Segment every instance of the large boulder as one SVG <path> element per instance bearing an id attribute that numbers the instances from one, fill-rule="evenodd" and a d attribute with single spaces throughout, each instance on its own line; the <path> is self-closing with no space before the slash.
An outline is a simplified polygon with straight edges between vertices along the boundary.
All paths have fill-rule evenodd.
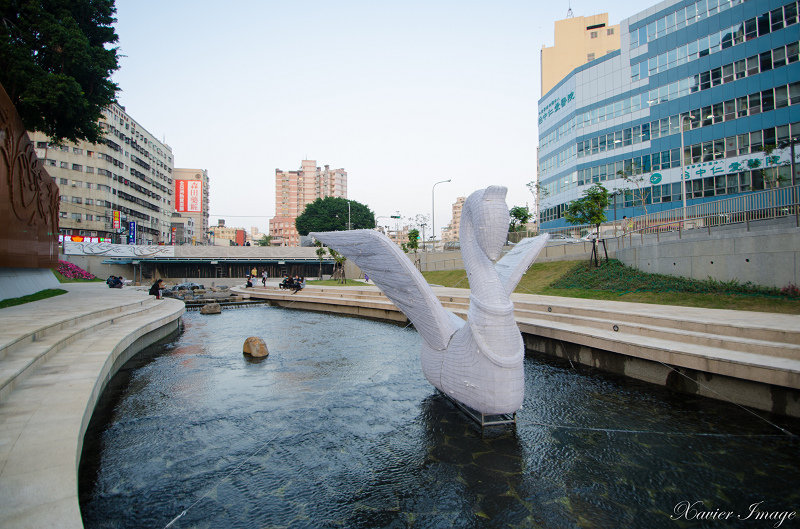
<path id="1" fill-rule="evenodd" d="M 200 313 L 203 314 L 221 314 L 221 305 L 218 303 L 208 303 L 201 308 Z"/>
<path id="2" fill-rule="evenodd" d="M 254 357 L 264 357 L 268 356 L 269 352 L 265 343 L 264 340 L 258 337 L 248 337 L 245 341 L 243 345 L 243 353 L 248 354 Z"/>

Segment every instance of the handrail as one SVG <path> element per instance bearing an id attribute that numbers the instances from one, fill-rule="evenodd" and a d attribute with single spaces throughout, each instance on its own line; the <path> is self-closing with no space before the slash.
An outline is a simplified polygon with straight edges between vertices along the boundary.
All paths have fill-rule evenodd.
<path id="1" fill-rule="evenodd" d="M 690 206 L 686 207 L 686 217 L 684 221 L 682 207 L 666 211 L 625 219 L 626 226 L 620 226 L 620 220 L 601 224 L 600 233 L 622 229 L 624 236 L 633 233 L 648 233 L 725 225 L 744 222 L 748 225 L 752 221 L 786 217 L 791 215 L 795 216 L 796 227 L 800 227 L 800 185 L 767 190 Z M 561 234 L 574 237 L 580 237 L 596 229 L 596 225 L 576 225 L 571 227 L 542 229 L 541 232 Z M 604 238 L 616 238 L 616 235 Z M 626 229 L 629 225 L 633 229 Z"/>

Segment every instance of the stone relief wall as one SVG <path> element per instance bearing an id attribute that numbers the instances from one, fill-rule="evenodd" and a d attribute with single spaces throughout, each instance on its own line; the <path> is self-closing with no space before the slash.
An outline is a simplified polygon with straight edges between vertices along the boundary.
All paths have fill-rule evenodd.
<path id="1" fill-rule="evenodd" d="M 21 120 L 4 89 L 0 85 L 0 267 L 40 268 L 55 268 L 58 258 L 58 231 L 59 189 L 38 159 Z"/>

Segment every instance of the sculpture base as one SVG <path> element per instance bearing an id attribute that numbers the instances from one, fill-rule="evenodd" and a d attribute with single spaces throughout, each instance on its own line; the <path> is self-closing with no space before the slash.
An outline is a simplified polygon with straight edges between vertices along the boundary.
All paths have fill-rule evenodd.
<path id="1" fill-rule="evenodd" d="M 477 411 L 462 403 L 443 392 L 437 389 L 438 392 L 449 400 L 467 416 L 478 424 L 482 430 L 487 427 L 511 425 L 512 424 L 516 426 L 517 419 L 516 412 L 509 414 L 486 414 Z"/>

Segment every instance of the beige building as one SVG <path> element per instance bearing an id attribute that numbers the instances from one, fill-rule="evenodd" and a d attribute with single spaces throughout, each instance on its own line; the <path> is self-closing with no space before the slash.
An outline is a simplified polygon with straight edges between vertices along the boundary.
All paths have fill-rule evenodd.
<path id="1" fill-rule="evenodd" d="M 442 232 L 442 241 L 445 242 L 459 241 L 459 235 L 461 216 L 463 207 L 466 197 L 458 197 L 456 201 L 452 206 L 452 218 L 449 224 Z"/>
<path id="2" fill-rule="evenodd" d="M 209 227 L 209 231 L 211 235 L 211 244 L 218 246 L 226 246 L 235 245 L 244 246 L 250 239 L 244 227 L 237 227 L 225 226 L 225 219 L 218 219 L 218 225 Z"/>
<path id="3" fill-rule="evenodd" d="M 269 233 L 272 237 L 272 244 L 283 246 L 300 246 L 300 238 L 295 227 L 295 220 L 304 210 L 306 205 L 318 199 L 330 196 L 335 197 L 347 198 L 347 173 L 342 169 L 330 169 L 329 165 L 325 165 L 323 169 L 316 167 L 316 160 L 302 160 L 300 169 L 296 171 L 284 171 L 276 169 L 275 179 L 276 191 L 275 207 L 276 215 L 269 223 Z"/>
<path id="4" fill-rule="evenodd" d="M 173 197 L 173 155 L 170 147 L 158 140 L 126 113 L 124 107 L 113 103 L 104 113 L 99 125 L 106 135 L 103 142 L 94 144 L 83 141 L 59 146 L 52 144 L 47 136 L 39 132 L 30 133 L 38 158 L 44 162 L 47 171 L 58 185 L 61 194 L 59 232 L 61 238 L 87 242 L 127 242 L 129 232 L 119 233 L 135 222 L 135 242 L 139 244 L 165 244 L 169 241 L 172 215 L 175 208 Z"/>
<path id="5" fill-rule="evenodd" d="M 196 240 L 195 221 L 193 217 L 182 217 L 180 213 L 175 212 L 172 214 L 171 225 L 172 234 L 170 238 L 171 244 L 176 246 L 190 244 L 194 244 Z"/>
<path id="6" fill-rule="evenodd" d="M 620 48 L 619 25 L 608 26 L 608 13 L 584 17 L 573 17 L 555 22 L 555 42 L 553 47 L 543 46 L 541 52 L 541 96 L 545 95 L 568 74 L 576 68 L 595 59 Z"/>
<path id="7" fill-rule="evenodd" d="M 174 177 L 175 197 L 175 208 L 181 217 L 193 218 L 194 234 L 193 244 L 210 244 L 209 229 L 209 182 L 208 171 L 204 169 L 180 168 L 175 168 L 173 173 Z"/>

